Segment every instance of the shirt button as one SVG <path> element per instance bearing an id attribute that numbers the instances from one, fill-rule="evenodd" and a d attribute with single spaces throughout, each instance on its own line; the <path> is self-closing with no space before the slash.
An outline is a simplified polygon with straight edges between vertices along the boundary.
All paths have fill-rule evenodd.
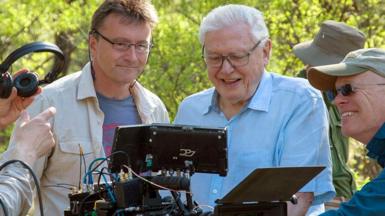
<path id="1" fill-rule="evenodd" d="M 219 193 L 218 192 L 217 189 L 213 189 L 212 193 L 215 194 Z"/>

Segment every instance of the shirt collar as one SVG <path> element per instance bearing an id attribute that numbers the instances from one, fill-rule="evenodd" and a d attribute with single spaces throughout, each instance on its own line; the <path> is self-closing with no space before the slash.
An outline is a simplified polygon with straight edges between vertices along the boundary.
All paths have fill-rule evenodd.
<path id="1" fill-rule="evenodd" d="M 256 91 L 252 97 L 251 100 L 248 105 L 248 108 L 260 111 L 263 111 L 268 112 L 271 99 L 272 95 L 273 88 L 272 77 L 270 73 L 264 71 L 262 75 L 260 83 Z"/>
<path id="2" fill-rule="evenodd" d="M 202 94 L 207 94 L 207 96 L 201 98 L 201 99 L 200 103 L 204 105 L 200 107 L 200 111 L 202 115 L 206 115 L 208 113 L 212 110 L 218 112 L 219 112 L 218 108 L 216 108 L 217 101 L 217 92 L 216 92 L 214 87 L 211 88 L 204 91 L 207 91 Z"/>
<path id="3" fill-rule="evenodd" d="M 212 110 L 218 113 L 220 112 L 220 110 L 218 102 L 218 93 L 215 89 L 215 87 L 211 98 L 211 103 L 209 107 L 209 109 L 207 109 L 207 113 L 210 110 Z"/>
<path id="4" fill-rule="evenodd" d="M 269 110 L 269 106 L 271 99 L 273 85 L 272 87 L 272 78 L 270 74 L 264 71 L 262 75 L 261 80 L 257 89 L 251 99 L 246 106 L 247 108 L 266 112 Z M 206 114 L 212 111 L 219 113 L 220 111 L 218 103 L 218 92 L 213 87 L 212 92 L 211 102 L 202 110 L 202 114 Z"/>
<path id="5" fill-rule="evenodd" d="M 90 97 L 95 97 L 96 99 L 96 92 L 94 86 L 93 79 L 91 71 L 91 65 L 89 61 L 83 68 L 81 73 L 79 82 L 78 87 L 77 99 L 80 100 Z"/>

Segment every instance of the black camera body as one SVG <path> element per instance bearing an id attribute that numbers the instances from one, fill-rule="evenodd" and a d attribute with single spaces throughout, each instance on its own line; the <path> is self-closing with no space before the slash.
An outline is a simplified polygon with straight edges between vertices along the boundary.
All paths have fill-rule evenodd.
<path id="1" fill-rule="evenodd" d="M 99 216 L 119 214 L 122 215 L 176 215 L 188 215 L 176 205 L 179 205 L 171 199 L 162 199 L 159 193 L 159 188 L 138 178 L 133 178 L 131 179 L 112 183 L 107 185 L 106 184 L 96 185 L 91 192 L 83 192 L 71 194 L 68 195 L 70 202 L 70 209 L 64 211 L 64 216 L 71 216 L 90 215 L 95 213 Z M 190 183 L 189 179 L 184 177 L 170 176 L 149 176 L 144 178 L 154 183 L 164 186 L 173 190 L 182 190 L 189 191 Z M 108 195 L 108 187 L 113 189 L 111 191 L 115 196 L 116 200 L 114 202 Z M 183 207 L 184 211 L 188 211 L 184 205 Z M 192 216 L 197 214 L 187 213 Z"/>
<path id="2" fill-rule="evenodd" d="M 95 189 L 87 194 L 70 194 L 71 209 L 65 212 L 65 216 L 90 215 L 131 215 L 136 216 L 145 215 L 194 216 L 247 216 L 251 215 L 278 216 L 287 216 L 287 200 L 295 204 L 297 200 L 292 196 L 308 182 L 325 168 L 324 166 L 259 168 L 253 171 L 221 199 L 216 200 L 216 205 L 213 212 L 203 212 L 198 203 L 193 201 L 193 196 L 190 190 L 190 177 L 194 172 L 216 174 L 223 176 L 227 176 L 227 128 L 206 128 L 189 125 L 152 124 L 150 125 L 140 125 L 120 126 L 116 128 L 112 151 L 109 162 L 109 173 L 114 181 L 104 187 Z M 158 190 L 169 190 L 172 197 L 161 197 Z M 182 201 L 180 190 L 185 192 L 185 200 Z M 157 176 L 150 176 L 155 172 Z M 113 175 L 119 173 L 118 177 Z"/>

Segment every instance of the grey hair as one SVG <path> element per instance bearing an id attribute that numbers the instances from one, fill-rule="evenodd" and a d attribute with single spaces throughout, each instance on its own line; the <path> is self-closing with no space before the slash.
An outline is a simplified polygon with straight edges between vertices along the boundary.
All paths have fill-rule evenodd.
<path id="1" fill-rule="evenodd" d="M 262 12 L 252 7 L 246 6 L 245 5 L 229 4 L 230 5 L 221 6 L 214 9 L 207 14 L 203 19 L 200 26 L 199 35 L 199 40 L 203 46 L 206 33 L 212 31 L 218 30 L 222 28 L 239 24 L 241 22 L 245 23 L 251 27 L 251 33 L 253 38 L 256 42 L 264 38 L 266 39 L 270 36 L 264 20 Z M 264 43 L 261 43 L 262 46 Z"/>

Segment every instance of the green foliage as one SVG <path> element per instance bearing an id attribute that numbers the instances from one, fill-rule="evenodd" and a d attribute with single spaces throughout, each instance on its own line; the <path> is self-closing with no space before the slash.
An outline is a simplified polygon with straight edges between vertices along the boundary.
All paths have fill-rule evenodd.
<path id="1" fill-rule="evenodd" d="M 0 130 L 0 153 L 4 152 L 6 150 L 8 143 L 10 135 L 12 130 L 12 126 L 9 127 L 4 129 L 5 130 Z"/>
<path id="2" fill-rule="evenodd" d="M 351 168 L 352 166 L 355 176 L 355 178 L 358 190 L 369 181 L 376 177 L 382 168 L 377 164 L 377 162 L 364 156 L 368 153 L 365 147 L 362 143 L 361 143 L 352 139 L 350 141 L 350 156 L 348 161 L 350 166 Z"/>
<path id="3" fill-rule="evenodd" d="M 371 180 L 372 179 L 368 176 L 365 176 L 360 174 L 359 170 L 355 170 L 353 171 L 355 182 L 356 180 L 357 191 L 362 189 L 363 186 Z"/>
<path id="4" fill-rule="evenodd" d="M 158 94 L 165 103 L 173 118 L 182 99 L 186 96 L 212 86 L 207 78 L 206 69 L 201 57 L 201 46 L 198 41 L 198 35 L 199 23 L 207 12 L 218 6 L 230 3 L 239 3 L 258 8 L 264 13 L 273 43 L 273 55 L 267 70 L 291 76 L 301 69 L 303 65 L 292 53 L 292 47 L 299 42 L 310 40 L 319 29 L 319 24 L 326 19 L 342 21 L 359 28 L 368 36 L 366 47 L 384 47 L 385 29 L 385 13 L 384 0 L 346 0 L 342 1 L 322 0 L 209 0 L 205 1 L 189 0 L 152 0 L 158 11 L 161 20 L 153 35 L 154 48 L 151 53 L 149 63 L 140 81 L 151 90 Z M 87 39 L 92 13 L 103 0 L 0 0 L 0 59 L 3 60 L 10 52 L 24 44 L 36 41 L 46 41 L 58 44 L 64 51 L 69 65 L 63 73 L 67 74 L 77 71 L 88 61 Z M 22 67 L 27 67 L 41 74 L 51 66 L 41 61 L 46 58 L 45 53 L 37 56 L 29 56 L 13 66 L 12 71 L 16 71 Z M 1 133 L 2 140 L 6 143 L 10 133 L 10 128 Z M 363 154 L 354 152 L 355 160 L 359 163 L 363 162 Z M 364 172 L 364 168 L 357 166 L 360 175 L 373 176 L 373 173 Z"/>

